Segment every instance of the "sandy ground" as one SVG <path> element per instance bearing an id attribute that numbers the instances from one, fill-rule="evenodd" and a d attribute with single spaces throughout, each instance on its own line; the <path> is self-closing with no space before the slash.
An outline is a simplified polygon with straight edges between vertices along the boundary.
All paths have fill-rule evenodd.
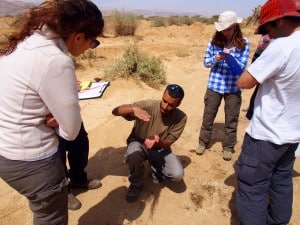
<path id="1" fill-rule="evenodd" d="M 101 38 L 102 45 L 95 51 L 97 58 L 88 62 L 76 59 L 86 67 L 77 71 L 79 79 L 87 80 L 103 76 L 103 69 L 108 65 L 113 64 L 116 59 L 133 40 L 139 40 L 139 48 L 148 54 L 163 57 L 166 69 L 168 83 L 178 83 L 185 89 L 186 95 L 180 108 L 188 114 L 188 120 L 185 130 L 180 138 L 173 146 L 173 150 L 180 158 L 185 168 L 185 176 L 183 181 L 179 183 L 170 183 L 156 184 L 152 182 L 150 170 L 146 172 L 143 192 L 137 202 L 129 204 L 125 199 L 126 188 L 129 184 L 127 178 L 128 173 L 127 166 L 122 163 L 126 145 L 125 141 L 131 129 L 133 123 L 111 115 L 111 110 L 118 105 L 148 98 L 161 98 L 163 89 L 159 90 L 153 89 L 143 84 L 137 84 L 130 80 L 118 80 L 112 81 L 101 98 L 80 101 L 84 123 L 89 134 L 90 144 L 90 158 L 87 170 L 90 177 L 99 178 L 103 185 L 100 189 L 76 193 L 82 204 L 82 208 L 77 211 L 69 211 L 69 225 L 163 225 L 167 224 L 178 225 L 219 225 L 238 224 L 236 215 L 235 202 L 236 180 L 235 163 L 239 154 L 245 128 L 249 122 L 245 118 L 245 113 L 252 90 L 243 90 L 243 99 L 238 129 L 238 141 L 233 159 L 227 162 L 222 159 L 222 153 L 221 142 L 223 138 L 224 116 L 222 104 L 215 122 L 212 145 L 208 151 L 202 156 L 197 156 L 194 149 L 197 147 L 199 130 L 202 122 L 203 98 L 206 89 L 209 70 L 204 68 L 202 61 L 206 46 L 214 30 L 213 26 L 198 24 L 190 26 L 173 26 L 165 28 L 156 28 L 150 27 L 148 22 L 141 22 L 135 37 Z M 0 180 L 0 225 L 32 225 L 32 215 L 26 199 Z M 300 159 L 296 158 L 294 175 L 294 210 L 290 225 L 300 224 L 300 202 L 296 200 L 300 198 Z M 251 57 L 255 48 L 259 37 L 253 35 L 254 27 L 243 28 L 244 35 L 249 38 L 252 48 Z"/>

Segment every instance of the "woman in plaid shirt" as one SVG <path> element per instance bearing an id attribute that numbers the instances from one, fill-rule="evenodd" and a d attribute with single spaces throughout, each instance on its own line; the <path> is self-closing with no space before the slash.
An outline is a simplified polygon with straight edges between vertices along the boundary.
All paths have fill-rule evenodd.
<path id="1" fill-rule="evenodd" d="M 204 58 L 204 64 L 206 68 L 211 68 L 209 76 L 207 91 L 204 97 L 205 108 L 203 115 L 203 120 L 199 137 L 199 145 L 196 151 L 197 155 L 202 155 L 211 141 L 214 120 L 218 111 L 222 99 L 224 98 L 225 104 L 224 110 L 225 112 L 225 136 L 222 144 L 223 148 L 223 160 L 231 160 L 232 155 L 236 141 L 236 134 L 240 109 L 241 103 L 241 90 L 237 87 L 236 82 L 242 72 L 246 67 L 248 61 L 250 50 L 250 44 L 247 38 L 243 37 L 239 24 L 242 22 L 242 18 L 237 17 L 236 13 L 232 11 L 226 11 L 219 15 L 218 22 L 215 23 L 216 31 L 208 45 Z"/>

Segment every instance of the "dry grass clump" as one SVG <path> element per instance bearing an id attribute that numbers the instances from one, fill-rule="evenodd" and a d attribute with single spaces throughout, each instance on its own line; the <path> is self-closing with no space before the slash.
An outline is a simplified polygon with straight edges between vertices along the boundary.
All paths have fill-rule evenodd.
<path id="1" fill-rule="evenodd" d="M 188 17 L 190 16 L 176 16 L 164 17 L 158 16 L 154 16 L 152 17 L 148 17 L 147 20 L 151 21 L 152 28 L 153 27 L 165 27 L 175 25 L 177 26 L 188 25 L 188 26 L 196 23 L 213 24 L 218 18 L 218 16 L 214 16 L 210 18 L 206 17 L 198 16 Z"/>
<path id="2" fill-rule="evenodd" d="M 116 10 L 108 17 L 106 17 L 106 22 L 108 22 L 108 24 L 111 24 L 111 29 L 115 36 L 123 36 L 134 35 L 139 23 L 139 18 L 131 13 Z"/>
<path id="3" fill-rule="evenodd" d="M 112 80 L 118 78 L 123 78 L 127 79 L 132 78 L 137 82 L 142 81 L 151 87 L 158 88 L 162 85 L 166 84 L 166 72 L 162 61 L 159 57 L 150 56 L 146 54 L 141 52 L 138 48 L 137 43 L 133 43 L 127 48 L 121 58 L 118 59 L 114 65 L 105 69 L 104 74 L 104 78 L 108 80 Z"/>

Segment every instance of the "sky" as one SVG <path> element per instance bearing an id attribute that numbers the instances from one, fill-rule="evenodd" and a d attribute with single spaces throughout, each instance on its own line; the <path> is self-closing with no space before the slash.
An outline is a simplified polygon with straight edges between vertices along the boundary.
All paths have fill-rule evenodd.
<path id="1" fill-rule="evenodd" d="M 245 18 L 252 15 L 254 9 L 258 6 L 263 4 L 268 0 L 92 0 L 100 9 L 104 9 L 131 10 L 142 10 L 161 11 L 170 12 L 189 13 L 193 13 L 201 16 L 205 16 L 209 17 L 214 15 L 218 15 L 227 10 L 235 11 L 239 17 Z M 23 2 L 42 2 L 42 0 L 23 0 Z"/>

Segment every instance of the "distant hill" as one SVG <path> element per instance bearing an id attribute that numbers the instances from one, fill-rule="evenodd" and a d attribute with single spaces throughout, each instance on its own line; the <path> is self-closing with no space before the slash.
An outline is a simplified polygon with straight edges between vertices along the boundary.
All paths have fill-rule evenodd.
<path id="1" fill-rule="evenodd" d="M 13 15 L 24 12 L 25 11 L 29 8 L 35 5 L 34 3 L 31 3 L 14 0 L 16 1 L 14 1 L 0 0 L 0 16 Z M 146 17 L 151 16 L 164 16 L 166 17 L 178 15 L 179 16 L 193 16 L 196 14 L 183 13 L 173 12 L 163 11 L 159 11 L 139 10 L 130 11 L 130 13 L 137 15 L 142 15 Z M 110 9 L 101 9 L 103 15 L 109 15 L 115 10 Z"/>
<path id="2" fill-rule="evenodd" d="M 34 3 L 28 3 L 20 1 L 14 1 L 0 0 L 0 16 L 13 15 L 24 12 L 25 11 L 29 8 L 35 5 Z"/>
<path id="3" fill-rule="evenodd" d="M 126 10 L 125 12 L 131 13 L 138 16 L 143 16 L 147 17 L 156 16 L 168 17 L 173 16 L 188 16 L 190 17 L 195 16 L 199 16 L 199 14 L 193 13 L 186 13 L 171 11 L 160 11 L 148 10 L 139 9 L 135 10 Z M 107 16 L 112 14 L 116 9 L 112 9 L 102 8 L 101 10 L 103 14 L 103 15 Z M 121 10 L 117 9 L 119 10 L 117 11 L 123 11 Z"/>

